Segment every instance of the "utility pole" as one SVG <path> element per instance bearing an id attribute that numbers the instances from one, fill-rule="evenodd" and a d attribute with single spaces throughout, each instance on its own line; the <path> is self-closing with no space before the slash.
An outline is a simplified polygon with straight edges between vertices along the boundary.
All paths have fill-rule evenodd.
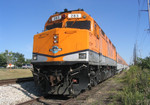
<path id="1" fill-rule="evenodd" d="M 137 44 L 138 43 L 134 44 L 133 55 L 133 62 L 135 66 L 137 63 Z"/>

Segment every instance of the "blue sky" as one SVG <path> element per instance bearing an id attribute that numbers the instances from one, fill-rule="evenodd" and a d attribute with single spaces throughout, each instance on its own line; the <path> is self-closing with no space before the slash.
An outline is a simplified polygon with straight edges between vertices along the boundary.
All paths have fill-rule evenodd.
<path id="1" fill-rule="evenodd" d="M 143 57 L 150 55 L 150 48 L 149 44 L 150 38 L 150 34 L 144 30 L 148 29 L 148 12 L 140 12 L 138 10 L 147 9 L 147 0 L 0 0 L 0 52 L 4 52 L 6 49 L 10 51 L 23 53 L 25 56 L 25 58 L 32 58 L 33 35 L 38 32 L 42 32 L 45 23 L 51 14 L 52 15 L 57 11 L 62 11 L 66 8 L 69 10 L 75 10 L 73 9 L 83 8 L 86 12 L 92 16 L 110 39 L 116 47 L 119 54 L 126 60 L 128 64 L 132 61 L 133 50 L 134 44 L 137 39 L 138 49 L 138 56 Z"/>

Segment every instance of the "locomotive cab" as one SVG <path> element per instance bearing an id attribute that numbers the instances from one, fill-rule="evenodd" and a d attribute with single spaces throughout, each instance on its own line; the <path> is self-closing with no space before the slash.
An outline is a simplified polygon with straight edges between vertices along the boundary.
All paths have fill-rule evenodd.
<path id="1" fill-rule="evenodd" d="M 55 15 L 52 15 L 48 20 L 45 25 L 45 28 L 43 29 L 48 30 L 55 28 L 72 28 L 83 29 L 92 30 L 90 29 L 91 27 L 91 23 L 90 25 L 91 21 L 91 18 L 88 14 L 83 11 L 65 11 L 67 12 L 63 12 L 57 13 L 56 11 Z"/>

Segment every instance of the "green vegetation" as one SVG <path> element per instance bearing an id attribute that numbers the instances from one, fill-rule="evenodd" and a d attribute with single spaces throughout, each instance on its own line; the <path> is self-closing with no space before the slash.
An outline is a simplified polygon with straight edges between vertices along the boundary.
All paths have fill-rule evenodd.
<path id="1" fill-rule="evenodd" d="M 4 51 L 6 52 L 0 53 L 0 67 L 6 67 L 7 64 L 13 64 L 18 67 L 19 67 L 23 66 L 21 65 L 26 63 L 30 64 L 31 63 L 31 59 L 26 59 L 25 61 L 24 55 L 20 53 L 16 52 L 14 52 L 10 51 L 10 52 L 7 50 Z"/>
<path id="2" fill-rule="evenodd" d="M 113 103 L 116 104 L 118 102 L 122 104 L 123 105 L 149 105 L 150 103 L 150 57 L 146 57 L 145 59 L 139 58 L 138 57 L 138 62 L 137 66 L 131 66 L 129 70 L 125 72 L 127 73 L 126 74 L 123 78 L 119 78 L 121 79 L 117 81 L 121 83 L 124 85 L 122 90 L 118 92 L 119 93 L 115 96 L 113 98 L 115 102 Z"/>
<path id="3" fill-rule="evenodd" d="M 128 71 L 125 71 L 125 76 L 124 76 L 116 81 L 120 82 L 119 83 L 123 84 L 123 88 L 122 89 L 117 91 L 118 93 L 114 96 L 113 97 L 113 104 L 111 105 L 118 105 L 118 103 L 122 105 L 150 105 L 150 57 L 145 57 L 147 58 L 138 58 L 137 65 L 133 66 L 132 65 Z"/>
<path id="4" fill-rule="evenodd" d="M 0 54 L 0 66 L 2 66 L 6 67 L 7 63 L 7 61 L 3 54 Z"/>
<path id="5" fill-rule="evenodd" d="M 121 101 L 123 104 L 124 105 L 148 105 L 148 104 L 150 101 L 150 70 L 148 69 L 143 69 L 143 70 L 136 66 L 132 66 L 128 72 L 127 73 L 127 74 L 124 79 L 125 86 L 121 92 L 120 95 Z"/>
<path id="6" fill-rule="evenodd" d="M 150 56 L 143 59 L 144 58 L 138 58 L 138 62 L 137 60 L 138 63 L 138 66 L 142 68 L 143 70 L 145 68 L 150 69 Z"/>
<path id="7" fill-rule="evenodd" d="M 28 77 L 32 77 L 32 73 L 30 69 L 0 69 L 0 80 L 8 79 L 19 78 Z"/>

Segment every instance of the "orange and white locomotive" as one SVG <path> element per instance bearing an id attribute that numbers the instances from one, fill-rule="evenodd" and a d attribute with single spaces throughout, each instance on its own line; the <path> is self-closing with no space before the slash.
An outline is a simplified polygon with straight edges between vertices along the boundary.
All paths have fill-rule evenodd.
<path id="1" fill-rule="evenodd" d="M 91 16 L 81 9 L 69 11 L 65 8 L 64 12 L 57 12 L 48 19 L 46 23 L 44 28 L 44 32 L 38 34 L 34 36 L 33 53 L 33 58 L 32 63 L 34 68 L 33 70 L 33 74 L 36 84 L 41 87 L 42 91 L 47 94 L 61 94 L 65 95 L 69 94 L 69 95 L 73 94 L 78 95 L 81 91 L 96 85 L 100 82 L 112 76 L 116 73 L 117 69 L 117 62 L 121 62 L 120 64 L 118 69 L 123 69 L 120 65 L 125 65 L 124 68 L 128 66 L 127 65 L 124 60 L 117 54 L 115 47 L 110 40 L 103 31 L 94 20 Z M 120 59 L 116 57 L 120 57 Z"/>

